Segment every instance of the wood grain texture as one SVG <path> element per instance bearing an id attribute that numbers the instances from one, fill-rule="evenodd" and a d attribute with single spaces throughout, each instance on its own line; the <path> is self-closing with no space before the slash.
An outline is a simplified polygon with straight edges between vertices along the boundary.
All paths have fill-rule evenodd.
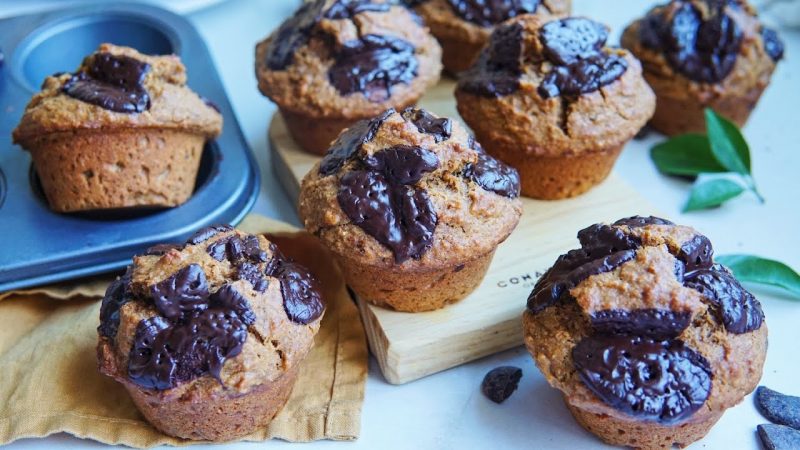
<path id="1" fill-rule="evenodd" d="M 556 201 L 523 200 L 525 211 L 518 227 L 498 249 L 487 275 L 478 289 L 462 301 L 438 311 L 411 314 L 387 310 L 357 299 L 371 349 L 377 360 L 387 381 L 396 384 L 405 383 L 523 343 L 521 317 L 528 296 L 538 278 L 555 260 L 557 256 L 578 245 L 576 231 L 597 222 L 612 221 L 626 216 L 656 214 L 657 210 L 635 191 L 612 173 L 606 181 L 584 195 L 571 199 Z M 303 152 L 289 136 L 280 114 L 273 117 L 269 133 L 276 176 L 296 203 L 300 180 L 320 158 Z M 454 82 L 444 79 L 420 101 L 421 106 L 441 116 L 458 118 L 453 97 Z"/>

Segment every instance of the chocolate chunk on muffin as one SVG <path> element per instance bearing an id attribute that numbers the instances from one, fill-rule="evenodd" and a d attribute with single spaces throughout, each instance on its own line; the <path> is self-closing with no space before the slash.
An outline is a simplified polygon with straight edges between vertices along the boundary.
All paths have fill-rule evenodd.
<path id="1" fill-rule="evenodd" d="M 421 109 L 407 109 L 399 112 L 388 110 L 375 118 L 359 122 L 341 134 L 324 157 L 303 179 L 300 196 L 300 215 L 308 231 L 317 236 L 334 254 L 350 287 L 363 299 L 378 305 L 409 312 L 433 310 L 462 299 L 477 287 L 487 271 L 496 247 L 508 237 L 520 219 L 519 179 L 516 171 L 485 153 L 460 124 L 448 118 L 441 118 Z"/>
<path id="2" fill-rule="evenodd" d="M 50 76 L 44 82 L 41 91 L 33 97 L 13 135 L 14 142 L 30 152 L 36 172 L 51 209 L 58 212 L 68 212 L 133 207 L 174 207 L 187 201 L 193 191 L 203 148 L 206 141 L 219 135 L 222 127 L 222 115 L 187 87 L 185 68 L 177 56 L 148 56 L 126 47 L 102 44 L 96 52 L 86 57 L 76 72 Z"/>
<path id="3" fill-rule="evenodd" d="M 654 128 L 668 135 L 705 131 L 704 108 L 711 108 L 741 126 L 745 123 L 769 82 L 778 61 L 783 57 L 784 47 L 776 32 L 760 23 L 755 9 L 743 0 L 675 0 L 651 9 L 646 16 L 629 25 L 623 34 L 622 43 L 642 61 L 645 77 L 657 95 L 657 107 L 651 123 Z"/>
<path id="4" fill-rule="evenodd" d="M 405 0 L 422 16 L 443 49 L 442 62 L 446 70 L 452 74 L 457 74 L 469 68 L 476 61 L 481 50 L 487 43 L 494 27 L 504 21 L 525 14 L 537 15 L 545 20 L 568 16 L 571 9 L 571 0 Z"/>
<path id="5" fill-rule="evenodd" d="M 523 315 L 525 344 L 548 382 L 561 391 L 572 415 L 585 428 L 610 444 L 646 449 L 683 447 L 703 437 L 722 415 L 756 387 L 761 376 L 767 348 L 767 328 L 759 301 L 739 283 L 729 270 L 713 260 L 713 247 L 707 238 L 691 228 L 653 217 L 632 217 L 609 224 L 595 224 L 577 233 L 581 246 L 561 256 L 536 284 Z"/>
<path id="6" fill-rule="evenodd" d="M 388 0 L 316 0 L 304 3 L 296 13 L 256 47 L 256 71 L 260 91 L 276 103 L 294 140 L 308 152 L 323 154 L 341 131 L 359 120 L 373 117 L 390 107 L 400 109 L 415 104 L 427 88 L 437 83 L 441 69 L 441 48 L 414 12 L 396 2 Z"/>
<path id="7" fill-rule="evenodd" d="M 159 245 L 136 257 L 124 276 L 110 285 L 101 306 L 98 350 L 99 370 L 121 383 L 146 419 L 165 434 L 187 439 L 225 441 L 239 438 L 267 425 L 286 402 L 297 378 L 299 365 L 312 347 L 324 310 L 316 280 L 306 269 L 282 256 L 277 247 L 262 236 L 249 235 L 224 225 L 201 229 L 183 245 Z"/>
<path id="8" fill-rule="evenodd" d="M 655 97 L 642 76 L 639 62 L 627 51 L 606 46 L 607 30 L 605 26 L 585 18 L 570 18 L 544 22 L 534 16 L 520 16 L 496 27 L 478 62 L 460 77 L 456 93 L 458 111 L 489 153 L 517 169 L 520 173 L 523 195 L 540 199 L 559 199 L 579 195 L 602 181 L 607 177 L 623 147 L 649 120 L 655 107 Z"/>

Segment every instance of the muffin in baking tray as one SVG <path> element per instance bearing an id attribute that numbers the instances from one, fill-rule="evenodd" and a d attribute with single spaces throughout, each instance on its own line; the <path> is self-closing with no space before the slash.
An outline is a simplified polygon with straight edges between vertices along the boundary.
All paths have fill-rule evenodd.
<path id="1" fill-rule="evenodd" d="M 317 282 L 306 269 L 287 259 L 265 237 L 245 234 L 228 226 L 213 226 L 199 231 L 183 245 L 159 245 L 136 257 L 125 275 L 110 285 L 101 306 L 98 351 L 99 371 L 122 383 L 146 420 L 168 435 L 189 439 L 224 441 L 241 437 L 268 423 L 287 401 L 297 377 L 299 365 L 312 347 L 324 309 Z"/>
<path id="2" fill-rule="evenodd" d="M 745 123 L 769 82 L 779 60 L 783 57 L 784 46 L 776 32 L 761 23 L 754 8 L 744 0 L 674 0 L 651 9 L 647 15 L 628 26 L 623 35 L 622 44 L 637 56 L 643 64 L 645 77 L 657 95 L 657 108 L 651 123 L 654 128 L 668 135 L 705 131 L 704 108 L 709 107 L 741 126 Z"/>
<path id="3" fill-rule="evenodd" d="M 389 110 L 372 119 L 359 122 L 341 134 L 326 155 L 303 179 L 299 203 L 300 215 L 308 231 L 317 236 L 334 254 L 350 287 L 362 298 L 378 305 L 411 312 L 433 310 L 462 299 L 478 286 L 487 270 L 497 246 L 507 238 L 519 221 L 522 208 L 519 198 L 519 179 L 516 171 L 485 153 L 460 124 L 447 118 L 441 118 L 421 109 L 408 109 L 401 111 Z"/>
<path id="4" fill-rule="evenodd" d="M 303 4 L 297 12 L 256 47 L 256 73 L 260 91 L 276 103 L 294 140 L 308 152 L 323 154 L 341 131 L 361 119 L 370 118 L 391 107 L 400 109 L 415 104 L 427 88 L 438 82 L 441 69 L 441 48 L 415 13 L 396 1 L 386 0 L 314 0 Z"/>
<path id="5" fill-rule="evenodd" d="M 586 18 L 568 18 L 544 22 L 536 16 L 523 15 L 497 26 L 477 63 L 460 77 L 456 92 L 458 110 L 487 152 L 516 168 L 520 174 L 523 195 L 540 199 L 559 199 L 579 195 L 602 181 L 607 177 L 623 147 L 649 120 L 655 108 L 655 96 L 643 78 L 640 64 L 628 51 L 606 46 L 607 30 L 605 26 Z"/>
<path id="6" fill-rule="evenodd" d="M 714 262 L 712 245 L 706 237 L 691 228 L 653 217 L 630 217 L 609 225 L 595 224 L 577 233 L 581 247 L 560 256 L 533 288 L 523 317 L 525 344 L 548 382 L 561 391 L 571 413 L 584 428 L 611 444 L 647 449 L 683 447 L 703 437 L 722 415 L 756 387 L 761 376 L 767 348 L 767 329 L 760 303 L 736 279 L 726 267 Z"/>
<path id="7" fill-rule="evenodd" d="M 148 56 L 126 47 L 102 44 L 96 52 L 86 57 L 76 73 L 55 74 L 44 81 L 41 91 L 33 97 L 13 135 L 14 141 L 30 152 L 36 172 L 51 209 L 58 212 L 68 212 L 129 207 L 172 207 L 187 202 L 193 191 L 205 141 L 220 135 L 223 118 L 214 108 L 186 86 L 187 72 L 177 56 Z"/>
<path id="8" fill-rule="evenodd" d="M 445 69 L 452 74 L 456 74 L 470 67 L 476 60 L 481 50 L 487 43 L 494 26 L 508 19 L 524 14 L 532 14 L 548 19 L 567 16 L 571 9 L 571 0 L 405 0 L 422 16 L 443 49 L 442 62 Z"/>

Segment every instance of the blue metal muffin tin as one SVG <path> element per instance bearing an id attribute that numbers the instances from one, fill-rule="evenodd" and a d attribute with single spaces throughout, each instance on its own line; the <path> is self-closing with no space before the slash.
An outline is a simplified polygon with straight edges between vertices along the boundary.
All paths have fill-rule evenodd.
<path id="1" fill-rule="evenodd" d="M 189 22 L 176 15 L 153 6 L 102 3 L 98 5 L 0 20 L 0 47 L 5 57 L 0 72 L 0 291 L 27 287 L 119 269 L 129 263 L 132 255 L 155 243 L 180 241 L 199 228 L 212 223 L 238 223 L 252 206 L 259 191 L 259 176 L 256 163 L 244 138 L 203 40 Z M 93 52 L 103 41 L 133 47 L 147 54 L 178 54 L 187 68 L 190 88 L 214 103 L 225 117 L 222 136 L 205 146 L 194 194 L 187 203 L 173 209 L 112 211 L 77 214 L 61 214 L 50 211 L 31 166 L 31 155 L 11 143 L 11 133 L 19 121 L 29 100 L 38 90 L 45 77 L 56 72 L 73 72 L 85 56 Z"/>

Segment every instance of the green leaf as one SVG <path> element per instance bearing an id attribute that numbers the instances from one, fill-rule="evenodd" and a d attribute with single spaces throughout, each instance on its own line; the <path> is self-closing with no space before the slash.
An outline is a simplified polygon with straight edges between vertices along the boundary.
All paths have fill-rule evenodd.
<path id="1" fill-rule="evenodd" d="M 795 298 L 800 299 L 800 276 L 797 272 L 787 265 L 781 262 L 756 256 L 739 254 L 725 255 L 717 257 L 716 261 L 721 263 L 731 269 L 736 277 L 741 281 L 764 284 L 774 286 L 782 289 Z"/>
<path id="2" fill-rule="evenodd" d="M 726 172 L 727 171 L 716 159 L 713 154 L 707 137 L 699 134 L 684 134 L 672 138 L 666 141 L 653 146 L 651 150 L 651 158 L 660 172 L 667 174 L 687 176 L 696 176 L 702 173 Z"/>
<path id="3" fill-rule="evenodd" d="M 698 179 L 693 186 L 689 199 L 683 210 L 685 212 L 706 209 L 718 206 L 726 201 L 739 195 L 746 189 L 738 183 L 727 178 L 709 178 L 708 177 Z"/>
<path id="4" fill-rule="evenodd" d="M 751 163 L 749 147 L 737 126 L 707 107 L 705 111 L 706 127 L 712 153 L 720 164 L 729 171 L 744 174 L 750 174 Z"/>

